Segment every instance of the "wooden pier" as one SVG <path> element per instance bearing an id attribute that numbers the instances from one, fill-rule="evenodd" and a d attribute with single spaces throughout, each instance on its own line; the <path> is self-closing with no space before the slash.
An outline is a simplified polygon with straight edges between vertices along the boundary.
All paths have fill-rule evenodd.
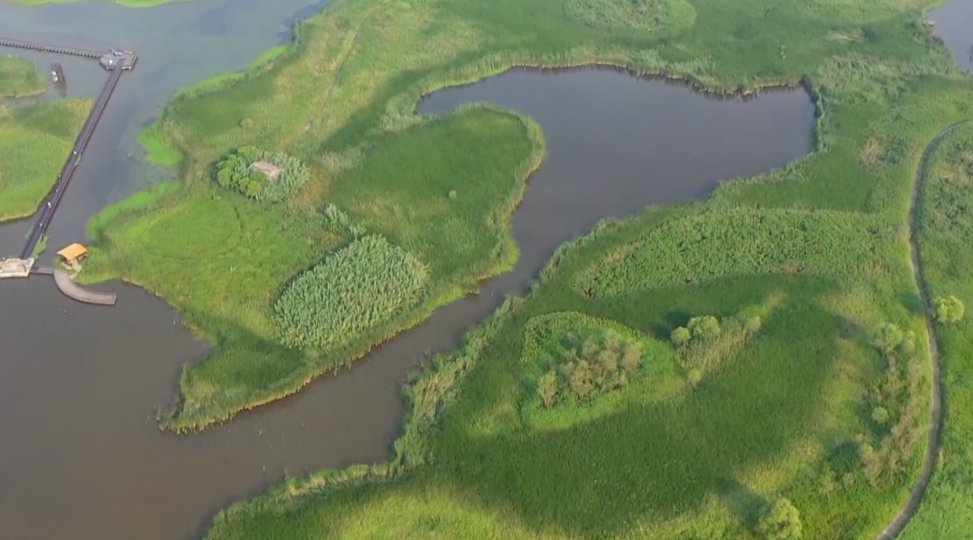
<path id="1" fill-rule="evenodd" d="M 0 278 L 12 277 L 25 278 L 32 274 L 52 275 L 59 290 L 67 296 L 81 302 L 100 305 L 115 305 L 116 294 L 90 291 L 77 285 L 68 273 L 60 269 L 34 267 L 34 252 L 49 226 L 73 176 L 80 164 L 86 149 L 123 73 L 134 69 L 139 57 L 131 50 L 112 49 L 101 51 L 39 43 L 0 37 L 0 47 L 9 47 L 54 54 L 71 55 L 95 60 L 110 73 L 63 166 L 55 184 L 43 201 L 36 221 L 29 234 L 19 259 L 0 259 Z M 55 63 L 51 70 L 59 82 L 63 82 L 63 73 Z"/>
<path id="2" fill-rule="evenodd" d="M 75 56 L 94 59 L 98 59 L 105 54 L 104 51 L 99 51 L 77 48 L 37 43 L 0 37 L 0 46 L 18 48 L 42 52 Z"/>

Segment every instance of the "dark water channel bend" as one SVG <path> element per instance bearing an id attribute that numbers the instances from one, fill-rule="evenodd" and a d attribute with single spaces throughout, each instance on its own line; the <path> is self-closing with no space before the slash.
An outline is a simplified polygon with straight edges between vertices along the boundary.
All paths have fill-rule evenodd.
<path id="1" fill-rule="evenodd" d="M 559 244 L 590 229 L 602 217 L 631 215 L 647 205 L 689 200 L 710 190 L 719 179 L 751 175 L 783 165 L 807 152 L 814 109 L 802 90 L 770 92 L 752 100 L 705 98 L 683 86 L 643 80 L 613 70 L 589 69 L 559 72 L 513 71 L 472 86 L 438 92 L 421 103 L 421 113 L 438 113 L 468 101 L 487 101 L 526 112 L 542 125 L 548 144 L 548 159 L 532 180 L 514 219 L 514 231 L 523 254 L 516 269 L 485 284 L 481 295 L 445 306 L 424 324 L 394 339 L 339 376 L 322 378 L 294 397 L 243 415 L 223 426 L 189 437 L 159 432 L 154 419 L 158 407 L 170 402 L 180 365 L 206 353 L 166 305 L 135 288 L 118 284 L 119 306 L 107 309 L 78 305 L 60 296 L 45 277 L 0 284 L 0 538 L 93 538 L 183 539 L 198 536 L 214 511 L 280 479 L 282 475 L 384 459 L 401 423 L 401 385 L 408 371 L 428 354 L 453 348 L 464 331 L 490 313 L 506 295 L 522 291 Z M 0 3 L 0 35 L 91 47 L 133 47 L 141 54 L 139 69 L 125 77 L 52 229 L 52 246 L 79 239 L 85 219 L 105 204 L 128 194 L 146 181 L 134 137 L 173 91 L 209 74 L 242 67 L 265 48 L 287 37 L 288 20 L 317 8 L 312 1 L 197 0 L 144 10 L 129 10 L 105 3 L 56 5 L 29 9 Z M 97 67 L 63 62 L 73 95 L 95 94 L 104 75 Z M 28 224 L 0 226 L 0 251 L 14 253 Z M 45 70 L 52 57 L 34 56 Z"/>

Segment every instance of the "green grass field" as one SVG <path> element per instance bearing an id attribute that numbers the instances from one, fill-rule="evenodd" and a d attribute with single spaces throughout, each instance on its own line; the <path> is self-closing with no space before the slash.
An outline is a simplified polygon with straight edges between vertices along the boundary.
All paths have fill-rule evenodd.
<path id="1" fill-rule="evenodd" d="M 10 56 L 0 56 L 0 98 L 21 97 L 43 93 L 46 87 L 44 79 L 31 60 Z"/>
<path id="2" fill-rule="evenodd" d="M 291 479 L 267 494 L 231 507 L 215 519 L 209 538 L 438 537 L 550 537 L 755 538 L 759 517 L 771 503 L 785 496 L 799 510 L 805 538 L 873 538 L 900 508 L 915 478 L 929 425 L 930 357 L 909 252 L 908 212 L 916 169 L 925 146 L 946 126 L 973 117 L 973 87 L 922 23 L 928 0 L 677 1 L 551 0 L 521 2 L 341 0 L 300 26 L 297 43 L 248 74 L 215 80 L 177 95 L 149 136 L 155 154 L 178 163 L 184 182 L 97 217 L 100 246 L 91 257 L 88 280 L 123 276 L 165 298 L 215 347 L 212 357 L 184 369 L 178 406 L 165 424 L 176 429 L 197 428 L 297 390 L 312 377 L 358 358 L 376 343 L 422 320 L 438 307 L 512 264 L 517 254 L 508 234 L 509 216 L 544 148 L 535 124 L 509 111 L 473 107 L 430 120 L 412 114 L 420 95 L 450 84 L 469 82 L 518 64 L 564 66 L 596 61 L 689 79 L 695 85 L 722 93 L 804 81 L 817 98 L 820 112 L 813 155 L 759 178 L 727 183 L 703 202 L 655 209 L 621 223 L 609 223 L 562 248 L 527 296 L 509 302 L 470 334 L 461 350 L 439 357 L 407 393 L 411 403 L 404 431 L 388 463 Z M 422 299 L 412 308 L 356 318 L 374 322 L 348 342 L 318 351 L 285 347 L 272 322 L 275 301 L 300 297 L 311 278 L 364 235 L 378 235 L 429 270 Z M 630 385 L 561 408 L 539 412 L 537 376 L 554 361 L 530 350 L 559 351 L 562 330 L 537 332 L 550 321 L 567 315 L 574 332 L 615 331 L 651 353 Z M 296 155 L 312 167 L 310 182 L 288 203 L 268 207 L 214 186 L 210 166 L 230 150 L 251 144 Z M 758 312 L 760 331 L 695 344 L 691 355 L 668 344 L 671 331 L 699 315 L 728 319 Z M 873 342 L 877 327 L 894 323 L 908 339 L 883 353 Z M 363 298 L 378 291 L 320 278 L 321 287 L 344 287 Z M 651 24 L 631 24 L 631 13 L 660 12 Z M 946 491 L 942 500 L 964 501 Z"/>
<path id="3" fill-rule="evenodd" d="M 0 222 L 30 215 L 34 213 L 44 196 L 55 182 L 59 171 L 71 148 L 73 142 L 83 123 L 91 104 L 89 100 L 65 100 L 26 107 L 6 107 L 0 104 L 0 155 L 6 156 L 0 162 Z"/>
<path id="4" fill-rule="evenodd" d="M 973 383 L 969 375 L 973 358 L 973 327 L 968 317 L 959 323 L 939 325 L 937 329 L 943 361 L 947 396 L 947 413 L 939 468 L 920 510 L 901 537 L 907 540 L 967 538 L 973 527 L 973 421 L 967 413 L 973 403 Z M 973 258 L 968 247 L 973 229 L 968 210 L 973 204 L 973 126 L 966 126 L 951 135 L 939 148 L 928 171 L 920 212 L 919 238 L 927 285 L 932 295 L 956 295 L 969 306 L 973 300 L 973 284 L 969 279 Z"/>

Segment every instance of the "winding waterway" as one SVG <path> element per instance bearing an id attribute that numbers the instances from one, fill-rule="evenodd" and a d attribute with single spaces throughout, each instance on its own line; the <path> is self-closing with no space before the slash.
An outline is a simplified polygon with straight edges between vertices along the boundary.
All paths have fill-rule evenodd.
<path id="1" fill-rule="evenodd" d="M 541 123 L 548 145 L 547 161 L 533 176 L 512 225 L 523 254 L 515 270 L 486 283 L 481 294 L 446 306 L 420 326 L 393 339 L 338 376 L 321 378 L 296 396 L 239 416 L 228 424 L 194 436 L 178 436 L 157 430 L 155 410 L 170 401 L 181 364 L 200 359 L 206 352 L 165 304 L 128 285 L 108 284 L 120 294 L 117 308 L 80 306 L 60 296 L 46 277 L 0 283 L 0 534 L 0 538 L 109 538 L 176 539 L 197 537 L 215 511 L 292 473 L 384 459 L 401 423 L 401 382 L 425 355 L 454 348 L 464 331 L 490 313 L 506 295 L 521 292 L 559 244 L 590 229 L 600 218 L 628 216 L 648 205 L 692 199 L 708 191 L 721 179 L 754 174 L 783 165 L 808 151 L 814 108 L 802 90 L 768 92 L 752 100 L 707 98 L 679 85 L 643 80 L 612 69 L 588 69 L 553 72 L 516 70 L 475 85 L 442 91 L 422 101 L 419 112 L 432 115 L 469 101 L 487 101 L 523 111 Z M 139 68 L 123 80 L 51 230 L 52 246 L 82 239 L 84 221 L 105 204 L 128 194 L 158 173 L 141 165 L 135 137 L 175 90 L 213 73 L 243 67 L 264 48 L 288 38 L 290 22 L 321 7 L 310 1 L 196 0 L 149 9 L 126 9 L 106 3 L 66 4 L 32 8 L 0 4 L 0 35 L 91 47 L 130 47 L 141 53 Z M 105 75 L 96 66 L 63 59 L 71 95 L 94 95 Z M 29 223 L 0 226 L 0 253 L 15 253 Z M 45 70 L 54 57 L 32 55 Z"/>

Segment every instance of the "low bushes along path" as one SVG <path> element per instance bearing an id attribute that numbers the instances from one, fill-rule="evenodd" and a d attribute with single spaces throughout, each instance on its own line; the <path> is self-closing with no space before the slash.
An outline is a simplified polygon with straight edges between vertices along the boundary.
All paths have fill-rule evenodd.
<path id="1" fill-rule="evenodd" d="M 944 397 L 941 369 L 941 359 L 931 311 L 931 301 L 924 277 L 918 237 L 918 212 L 931 158 L 943 140 L 958 128 L 971 121 L 967 120 L 952 125 L 939 132 L 925 149 L 919 163 L 916 173 L 910 204 L 909 216 L 911 261 L 921 299 L 921 304 L 927 330 L 932 371 L 932 421 L 926 450 L 920 474 L 905 504 L 885 528 L 878 536 L 877 540 L 888 540 L 898 535 L 917 511 L 929 485 L 938 462 L 938 457 L 942 440 Z"/>

